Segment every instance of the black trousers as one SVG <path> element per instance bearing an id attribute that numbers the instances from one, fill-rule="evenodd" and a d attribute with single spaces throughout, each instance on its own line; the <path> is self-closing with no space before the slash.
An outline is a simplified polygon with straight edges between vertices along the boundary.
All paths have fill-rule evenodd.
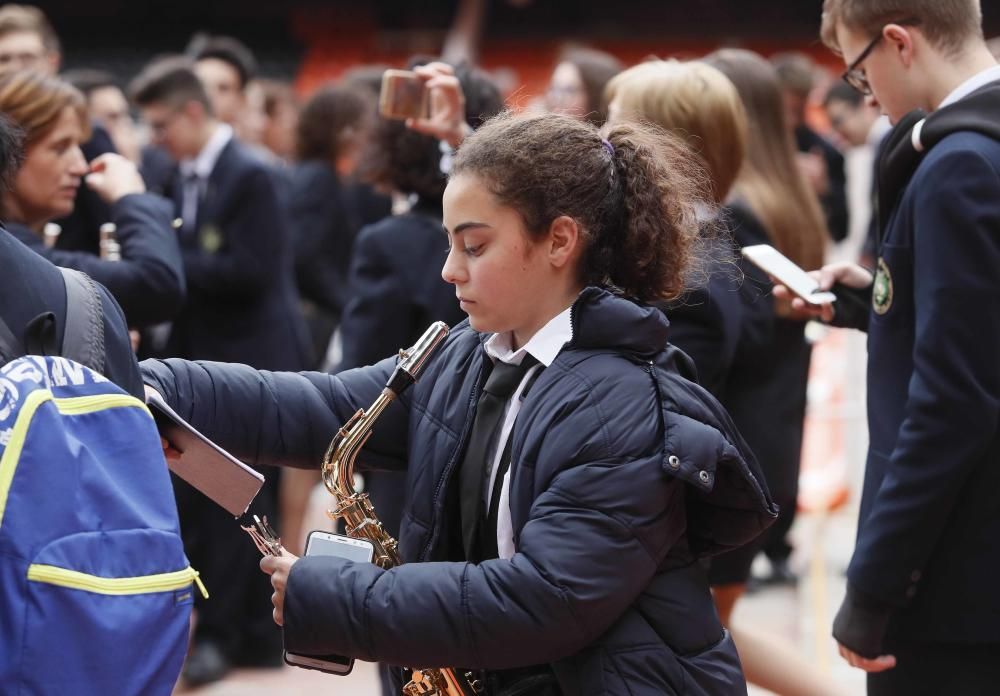
<path id="1" fill-rule="evenodd" d="M 259 569 L 260 554 L 250 538 L 240 527 L 232 515 L 185 482 L 172 474 L 185 550 L 192 567 L 199 572 L 210 596 L 206 601 L 199 593 L 195 592 L 195 605 L 198 617 L 193 642 L 211 641 L 216 643 L 234 663 L 250 665 L 272 664 L 280 660 L 282 645 L 282 631 L 273 623 L 270 578 Z M 277 528 L 277 470 L 265 471 L 266 481 L 251 507 L 254 512 L 268 517 L 269 521 Z"/>
<path id="2" fill-rule="evenodd" d="M 897 666 L 885 672 L 867 675 L 867 692 L 869 696 L 993 696 L 1000 693 L 1000 644 L 971 644 L 894 642 L 886 651 L 897 657 Z"/>

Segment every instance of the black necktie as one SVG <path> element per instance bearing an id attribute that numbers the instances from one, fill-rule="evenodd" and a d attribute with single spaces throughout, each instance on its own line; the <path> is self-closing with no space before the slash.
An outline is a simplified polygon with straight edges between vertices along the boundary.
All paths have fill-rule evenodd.
<path id="1" fill-rule="evenodd" d="M 466 559 L 471 561 L 478 560 L 478 527 L 481 522 L 485 485 L 488 478 L 492 457 L 496 452 L 497 440 L 502 424 L 506 405 L 527 372 L 538 361 L 526 354 L 519 366 L 496 361 L 480 396 L 472 430 L 459 473 L 463 543 Z"/>

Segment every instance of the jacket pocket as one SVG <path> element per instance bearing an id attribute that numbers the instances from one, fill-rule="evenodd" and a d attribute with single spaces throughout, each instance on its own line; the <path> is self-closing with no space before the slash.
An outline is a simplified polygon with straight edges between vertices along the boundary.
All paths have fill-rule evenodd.
<path id="1" fill-rule="evenodd" d="M 41 550 L 28 568 L 24 640 L 20 669 L 22 693 L 127 694 L 171 694 L 185 654 L 195 585 L 205 593 L 196 572 L 188 564 L 178 535 L 151 529 L 77 533 L 54 541 Z"/>

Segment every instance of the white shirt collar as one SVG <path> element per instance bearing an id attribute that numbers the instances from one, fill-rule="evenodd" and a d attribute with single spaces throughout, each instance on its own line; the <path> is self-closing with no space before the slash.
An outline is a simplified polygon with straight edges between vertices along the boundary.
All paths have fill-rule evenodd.
<path id="1" fill-rule="evenodd" d="M 947 96 L 938 107 L 939 109 L 954 103 L 964 98 L 981 87 L 995 81 L 1000 81 L 1000 65 L 996 65 L 980 72 L 962 83 Z"/>
<path id="2" fill-rule="evenodd" d="M 509 364 L 519 365 L 526 354 L 530 354 L 547 368 L 552 363 L 564 345 L 572 340 L 571 307 L 568 307 L 543 326 L 526 344 L 516 351 L 511 348 L 511 332 L 491 335 L 484 345 L 487 354 L 493 358 Z"/>
<path id="3" fill-rule="evenodd" d="M 232 127 L 224 123 L 219 123 L 199 154 L 193 159 L 184 160 L 180 162 L 180 171 L 185 178 L 193 174 L 204 180 L 208 179 L 214 169 L 222 151 L 234 136 Z"/>

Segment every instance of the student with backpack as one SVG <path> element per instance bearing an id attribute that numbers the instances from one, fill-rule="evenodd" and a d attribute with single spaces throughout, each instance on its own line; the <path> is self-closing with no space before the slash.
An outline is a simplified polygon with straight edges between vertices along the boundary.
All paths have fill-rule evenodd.
<path id="1" fill-rule="evenodd" d="M 770 524 L 775 513 L 754 460 L 720 404 L 695 382 L 691 360 L 667 342 L 667 319 L 645 301 L 678 296 L 692 267 L 702 190 L 690 173 L 691 153 L 681 140 L 639 124 L 620 124 L 604 132 L 567 116 L 496 117 L 467 138 L 456 154 L 443 205 L 450 250 L 441 274 L 454 288 L 469 319 L 455 327 L 414 386 L 382 415 L 358 460 L 364 466 L 407 470 L 409 492 L 399 545 L 404 564 L 389 570 L 332 557 L 268 557 L 261 564 L 273 577 L 275 614 L 289 652 L 342 654 L 399 665 L 461 666 L 477 671 L 489 694 L 552 694 L 746 694 L 736 650 L 716 614 L 701 557 L 744 543 Z M 395 366 L 396 357 L 336 375 L 258 372 L 246 366 L 172 360 L 144 362 L 144 380 L 196 427 L 249 462 L 317 466 L 331 437 L 350 414 L 374 401 Z"/>
<path id="2" fill-rule="evenodd" d="M 187 648 L 188 627 L 197 578 L 183 552 L 174 500 L 155 425 L 143 402 L 143 388 L 124 317 L 108 291 L 79 272 L 57 268 L 0 227 L 0 579 L 0 691 L 5 693 L 166 696 L 172 692 Z M 0 189 L 5 188 L 22 150 L 19 132 L 5 116 L 0 116 Z"/>
<path id="3" fill-rule="evenodd" d="M 848 317 L 837 302 L 817 313 L 827 320 L 868 330 L 869 447 L 857 542 L 848 572 L 848 591 L 832 628 L 842 654 L 852 665 L 868 671 L 869 694 L 992 694 L 1000 678 L 1000 558 L 993 543 L 1000 535 L 1000 286 L 1000 68 L 984 44 L 980 0 L 825 0 L 822 39 L 845 59 L 845 79 L 881 108 L 895 124 L 880 160 L 878 258 L 875 276 L 855 265 L 828 266 L 817 274 L 824 289 L 838 283 L 870 301 L 871 311 L 864 316 Z"/>

